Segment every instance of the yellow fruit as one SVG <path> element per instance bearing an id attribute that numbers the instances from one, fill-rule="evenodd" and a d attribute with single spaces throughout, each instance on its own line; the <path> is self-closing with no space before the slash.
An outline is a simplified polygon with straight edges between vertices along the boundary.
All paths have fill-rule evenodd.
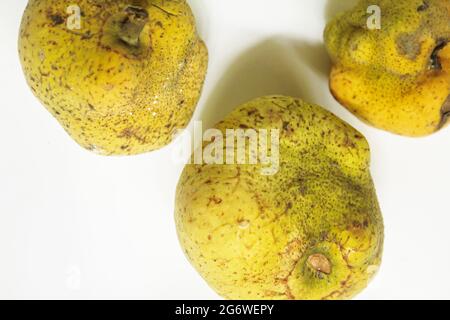
<path id="1" fill-rule="evenodd" d="M 330 79 L 331 90 L 336 99 L 357 116 L 374 126 L 397 134 L 416 137 L 432 134 L 446 125 L 450 112 L 450 0 L 400 0 L 396 1 L 386 0 L 363 0 L 352 10 L 337 17 L 328 24 L 325 31 L 325 42 L 333 63 Z M 371 14 L 367 13 L 369 6 L 377 5 L 381 10 L 381 29 L 369 28 L 368 22 Z"/>
<path id="2" fill-rule="evenodd" d="M 280 130 L 279 150 L 280 158 L 279 172 L 274 175 L 261 175 L 263 164 L 249 165 L 190 164 L 185 167 L 177 188 L 175 218 L 180 242 L 188 259 L 214 290 L 227 299 L 343 299 L 352 297 L 366 287 L 380 265 L 383 245 L 383 222 L 369 169 L 370 154 L 369 147 L 364 137 L 354 129 L 320 107 L 289 97 L 271 96 L 254 100 L 238 108 L 215 127 L 225 135 L 227 129 L 247 128 Z M 210 144 L 204 143 L 204 149 Z"/>
<path id="3" fill-rule="evenodd" d="M 76 1 L 60 0 L 30 0 L 24 14 L 20 31 L 19 46 L 20 58 L 27 81 L 35 94 L 66 130 L 81 146 L 104 155 L 129 155 L 155 150 L 169 143 L 175 129 L 184 128 L 190 120 L 201 91 L 206 72 L 208 56 L 206 47 L 197 34 L 194 18 L 186 0 L 80 0 Z M 77 7 L 80 14 L 77 18 Z"/>

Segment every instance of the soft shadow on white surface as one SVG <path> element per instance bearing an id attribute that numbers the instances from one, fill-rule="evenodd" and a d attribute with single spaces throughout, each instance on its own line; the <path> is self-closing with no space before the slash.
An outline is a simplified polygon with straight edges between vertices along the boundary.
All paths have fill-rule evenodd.
<path id="1" fill-rule="evenodd" d="M 317 82 L 311 75 L 312 71 L 325 75 L 329 69 L 328 57 L 322 44 L 318 43 L 309 43 L 305 41 L 296 41 L 281 37 L 275 37 L 266 40 L 241 54 L 228 68 L 207 99 L 200 117 L 206 127 L 210 127 L 222 119 L 237 106 L 250 100 L 261 96 L 277 94 L 298 97 L 310 102 L 315 102 L 323 89 L 323 83 Z"/>
<path id="2" fill-rule="evenodd" d="M 204 41 L 209 41 L 211 33 L 211 23 L 214 18 L 212 14 L 214 10 L 211 10 L 211 2 L 208 0 L 189 0 L 188 2 L 195 17 L 197 25 L 197 29 L 199 34 Z"/>
<path id="3" fill-rule="evenodd" d="M 356 5 L 359 1 L 360 0 L 328 0 L 325 10 L 324 15 L 325 15 L 325 19 L 328 21 L 334 17 L 338 14 L 346 11 L 350 9 Z"/>

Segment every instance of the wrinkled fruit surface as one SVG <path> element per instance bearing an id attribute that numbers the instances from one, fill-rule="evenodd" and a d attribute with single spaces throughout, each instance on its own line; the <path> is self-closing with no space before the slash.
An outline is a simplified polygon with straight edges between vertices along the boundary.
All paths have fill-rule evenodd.
<path id="1" fill-rule="evenodd" d="M 254 100 L 238 108 L 215 127 L 225 134 L 225 130 L 237 128 L 280 129 L 280 167 L 276 175 L 261 175 L 262 165 L 186 165 L 177 187 L 175 216 L 179 239 L 188 259 L 214 290 L 227 299 L 343 299 L 352 297 L 366 287 L 380 266 L 383 244 L 383 222 L 369 169 L 370 153 L 368 143 L 360 133 L 320 107 L 290 97 L 272 96 Z"/>
<path id="2" fill-rule="evenodd" d="M 363 0 L 352 10 L 337 17 L 328 24 L 325 31 L 325 42 L 333 63 L 330 79 L 331 91 L 338 101 L 363 120 L 379 128 L 398 134 L 409 136 L 427 136 L 446 126 L 450 112 L 450 0 L 400 0 L 396 1 L 384 0 Z M 381 10 L 381 29 L 370 29 L 367 24 L 370 15 L 366 10 L 372 5 L 378 5 Z"/>

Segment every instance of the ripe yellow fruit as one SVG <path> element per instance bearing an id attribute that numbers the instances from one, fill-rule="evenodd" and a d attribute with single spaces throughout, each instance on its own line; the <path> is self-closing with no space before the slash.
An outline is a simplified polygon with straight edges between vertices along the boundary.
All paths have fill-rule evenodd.
<path id="1" fill-rule="evenodd" d="M 126 155 L 142 153 L 160 148 L 171 142 L 174 131 L 185 127 L 190 120 L 200 95 L 206 72 L 208 58 L 207 49 L 198 36 L 193 15 L 185 0 L 79 0 L 75 2 L 66 0 L 30 0 L 24 14 L 20 30 L 19 47 L 20 58 L 27 81 L 34 93 L 73 138 L 83 147 L 105 155 Z"/>
<path id="2" fill-rule="evenodd" d="M 215 127 L 225 135 L 228 129 L 248 128 L 280 130 L 279 150 L 280 158 L 279 172 L 274 175 L 261 175 L 263 164 L 249 165 L 188 164 L 185 168 L 177 186 L 175 217 L 180 242 L 188 259 L 214 290 L 227 299 L 340 299 L 351 298 L 365 287 L 376 272 L 381 262 L 384 235 L 382 218 L 369 168 L 370 153 L 367 141 L 360 133 L 324 109 L 289 97 L 271 96 L 254 100 L 238 108 Z"/>
<path id="3" fill-rule="evenodd" d="M 325 42 L 333 63 L 330 79 L 331 90 L 336 99 L 357 116 L 374 126 L 397 134 L 416 137 L 429 135 L 444 127 L 450 114 L 450 0 L 400 0 L 396 1 L 386 0 L 362 0 L 354 9 L 337 17 L 328 24 L 325 31 Z M 381 11 L 381 29 L 370 28 L 367 24 L 370 15 L 366 11 L 372 5 L 378 5 Z"/>

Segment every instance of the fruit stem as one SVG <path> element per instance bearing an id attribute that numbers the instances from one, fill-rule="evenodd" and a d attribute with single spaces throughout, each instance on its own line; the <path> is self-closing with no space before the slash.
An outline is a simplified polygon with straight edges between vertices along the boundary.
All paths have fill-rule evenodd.
<path id="1" fill-rule="evenodd" d="M 121 23 L 118 35 L 120 39 L 129 45 L 135 47 L 139 46 L 139 39 L 142 31 L 149 19 L 149 15 L 147 11 L 141 7 L 135 6 L 129 6 L 124 10 L 125 16 Z"/>
<path id="2" fill-rule="evenodd" d="M 313 254 L 308 257 L 307 262 L 315 271 L 329 275 L 331 272 L 331 262 L 322 254 Z"/>

